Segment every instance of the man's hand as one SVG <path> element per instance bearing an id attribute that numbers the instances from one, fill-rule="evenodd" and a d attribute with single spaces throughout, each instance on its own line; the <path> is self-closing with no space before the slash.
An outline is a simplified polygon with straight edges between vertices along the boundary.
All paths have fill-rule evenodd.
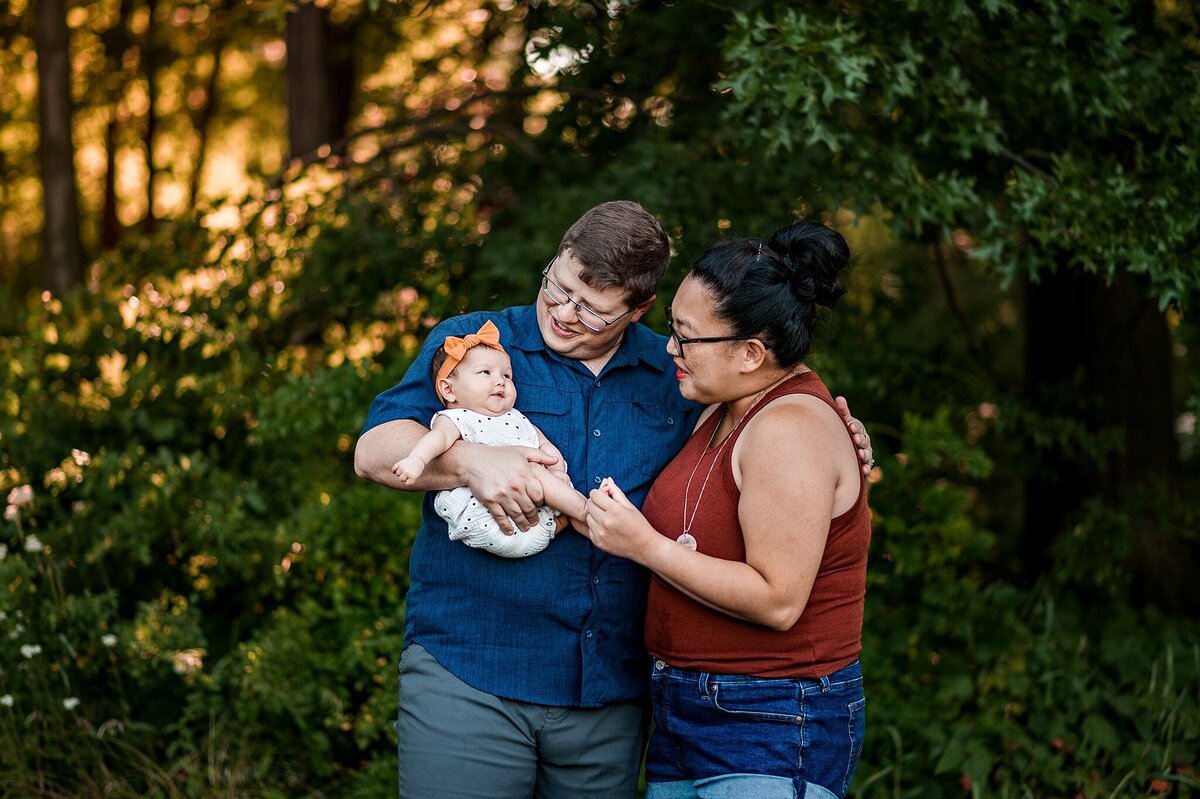
<path id="1" fill-rule="evenodd" d="M 467 486 L 492 515 L 503 532 L 514 533 L 510 519 L 524 532 L 539 522 L 537 510 L 544 500 L 540 481 L 533 470 L 533 464 L 550 466 L 559 460 L 537 448 L 512 446 L 508 447 L 487 447 L 483 457 L 472 457 L 467 468 Z"/>
<path id="2" fill-rule="evenodd" d="M 836 405 L 852 436 L 852 440 L 856 446 L 863 474 L 868 476 L 874 467 L 875 461 L 869 435 L 864 425 L 851 415 L 846 399 L 839 395 L 835 400 Z"/>

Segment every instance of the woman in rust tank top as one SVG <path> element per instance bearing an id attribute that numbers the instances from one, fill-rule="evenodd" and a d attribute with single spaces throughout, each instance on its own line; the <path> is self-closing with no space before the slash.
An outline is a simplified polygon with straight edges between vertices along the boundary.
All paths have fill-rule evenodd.
<path id="1" fill-rule="evenodd" d="M 849 248 L 839 233 L 805 220 L 776 232 L 769 240 L 742 238 L 719 242 L 697 258 L 668 310 L 669 344 L 684 397 L 710 404 L 684 448 L 659 476 L 640 513 L 610 480 L 589 497 L 588 535 L 602 550 L 637 561 L 653 571 L 645 632 L 655 724 L 647 756 L 647 799 L 694 797 L 843 797 L 860 755 L 866 712 L 859 657 L 870 523 L 865 481 L 851 439 L 828 390 L 803 361 L 809 350 L 818 306 L 831 307 L 845 291 L 837 276 L 849 261 Z"/>

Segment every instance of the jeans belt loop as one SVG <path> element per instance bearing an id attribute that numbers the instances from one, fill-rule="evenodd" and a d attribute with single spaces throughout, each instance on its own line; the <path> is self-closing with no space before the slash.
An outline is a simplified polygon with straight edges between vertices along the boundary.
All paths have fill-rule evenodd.
<path id="1" fill-rule="evenodd" d="M 821 688 L 821 692 L 824 693 L 829 691 L 831 686 L 831 682 L 829 676 L 822 676 L 820 679 Z"/>
<path id="2" fill-rule="evenodd" d="M 698 683 L 699 690 L 702 697 L 707 698 L 709 697 L 709 673 L 703 672 L 699 674 Z"/>

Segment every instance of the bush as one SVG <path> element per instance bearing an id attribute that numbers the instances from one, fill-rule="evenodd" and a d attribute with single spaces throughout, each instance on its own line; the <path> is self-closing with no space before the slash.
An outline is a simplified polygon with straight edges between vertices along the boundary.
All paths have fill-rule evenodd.
<path id="1" fill-rule="evenodd" d="M 1123 526 L 1120 519 L 1094 509 L 1059 547 L 1050 574 L 1029 591 L 995 575 L 1007 571 L 997 537 L 974 521 L 978 490 L 971 484 L 989 477 L 990 461 L 955 431 L 945 408 L 929 419 L 907 414 L 901 434 L 903 452 L 887 462 L 871 498 L 876 516 L 863 647 L 869 709 L 868 736 L 852 792 L 860 797 L 1059 796 L 1120 796 L 1199 788 L 1195 770 L 1200 747 L 1200 627 L 1192 620 L 1171 618 L 1129 606 L 1119 578 Z M 1105 598 L 1087 605 L 1078 597 Z"/>
<path id="2" fill-rule="evenodd" d="M 13 796 L 172 797 L 393 796 L 395 779 L 393 662 L 401 647 L 408 556 L 420 511 L 417 499 L 356 480 L 350 451 L 372 396 L 399 378 L 428 320 L 449 302 L 424 244 L 379 209 L 335 200 L 292 217 L 270 203 L 252 208 L 243 232 L 210 233 L 184 223 L 129 246 L 96 267 L 90 291 L 62 299 L 36 298 L 6 315 L 0 354 L 0 488 L 7 510 L 0 531 L 0 664 L 0 792 Z M 1200 631 L 1196 622 L 1130 606 L 1122 561 L 1129 548 L 1129 520 L 1093 505 L 1057 543 L 1048 576 L 1025 575 L 1013 545 L 988 526 L 1004 519 L 1014 477 L 993 471 L 1006 405 L 983 404 L 950 355 L 932 357 L 930 310 L 872 296 L 869 280 L 858 302 L 877 302 L 870 331 L 822 357 L 817 367 L 871 425 L 880 462 L 871 497 L 875 518 L 863 653 L 869 708 L 868 737 L 852 792 L 863 797 L 1184 795 L 1196 789 L 1200 722 Z M 1064 429 L 1055 434 L 1083 442 L 1087 431 Z M 928 399 L 929 384 L 942 385 L 946 396 Z"/>
<path id="3" fill-rule="evenodd" d="M 0 652 L 0 791 L 8 795 L 111 796 L 296 796 L 334 785 L 350 795 L 368 795 L 380 771 L 364 767 L 377 758 L 394 758 L 390 720 L 394 711 L 393 661 L 400 650 L 408 553 L 420 516 L 418 497 L 381 490 L 354 479 L 350 457 L 354 440 L 373 395 L 390 383 L 411 353 L 424 306 L 401 288 L 350 322 L 311 299 L 328 293 L 331 270 L 299 269 L 310 229 L 325 221 L 319 210 L 290 230 L 261 225 L 223 240 L 185 227 L 171 229 L 98 267 L 98 285 L 86 295 L 38 300 L 14 313 L 16 334 L 0 340 L 0 494 L 9 500 L 0 538 L 0 630 L 10 645 Z"/>

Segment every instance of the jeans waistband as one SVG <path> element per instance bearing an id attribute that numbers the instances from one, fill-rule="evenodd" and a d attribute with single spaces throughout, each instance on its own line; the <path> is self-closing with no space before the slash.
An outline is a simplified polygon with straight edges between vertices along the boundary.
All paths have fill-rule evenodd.
<path id="1" fill-rule="evenodd" d="M 751 675 L 715 673 L 677 667 L 651 655 L 651 674 L 663 678 L 697 683 L 701 686 L 715 682 L 723 684 L 784 682 L 798 685 L 805 693 L 822 692 L 850 683 L 861 682 L 862 678 L 861 662 L 857 660 L 827 675 L 817 678 L 798 677 L 792 678 L 767 677 Z"/>

